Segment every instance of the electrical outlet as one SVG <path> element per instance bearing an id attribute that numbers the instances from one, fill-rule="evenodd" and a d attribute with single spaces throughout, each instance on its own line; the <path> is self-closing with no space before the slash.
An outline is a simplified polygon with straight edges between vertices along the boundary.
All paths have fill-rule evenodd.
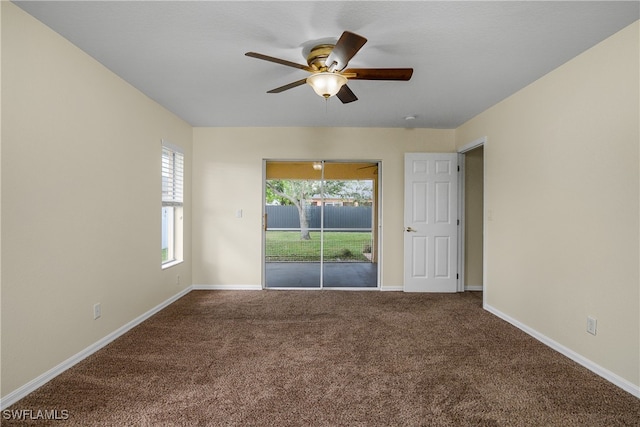
<path id="1" fill-rule="evenodd" d="M 93 312 L 94 320 L 100 318 L 101 316 L 101 305 L 100 303 L 96 303 L 93 307 Z"/>
<path id="2" fill-rule="evenodd" d="M 597 319 L 590 316 L 588 316 L 587 319 L 587 332 L 595 336 L 597 331 Z"/>

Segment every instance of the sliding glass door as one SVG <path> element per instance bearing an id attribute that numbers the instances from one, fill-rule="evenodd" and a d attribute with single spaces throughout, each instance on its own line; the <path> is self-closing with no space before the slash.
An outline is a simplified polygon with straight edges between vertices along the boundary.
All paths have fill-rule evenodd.
<path id="1" fill-rule="evenodd" d="M 374 188 L 377 182 L 378 163 L 330 162 L 324 162 L 324 197 L 322 201 L 323 233 L 323 258 L 322 268 L 323 287 L 344 287 L 363 288 L 377 286 L 377 262 L 374 262 L 374 230 L 376 206 Z"/>
<path id="2" fill-rule="evenodd" d="M 322 162 L 266 162 L 264 235 L 265 286 L 270 287 L 301 288 L 321 288 L 321 219 L 319 213 L 312 208 L 311 201 L 315 195 L 322 193 Z"/>
<path id="3" fill-rule="evenodd" d="M 378 162 L 332 162 L 320 161 L 265 161 L 264 260 L 264 285 L 269 288 L 369 288 L 378 286 L 377 213 Z"/>

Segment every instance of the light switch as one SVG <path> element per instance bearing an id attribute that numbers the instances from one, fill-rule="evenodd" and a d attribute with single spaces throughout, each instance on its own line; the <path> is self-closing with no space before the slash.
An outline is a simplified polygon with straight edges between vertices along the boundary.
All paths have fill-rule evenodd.
<path id="1" fill-rule="evenodd" d="M 242 218 L 243 214 L 243 213 L 242 209 L 238 209 L 237 211 L 236 209 L 236 218 Z"/>

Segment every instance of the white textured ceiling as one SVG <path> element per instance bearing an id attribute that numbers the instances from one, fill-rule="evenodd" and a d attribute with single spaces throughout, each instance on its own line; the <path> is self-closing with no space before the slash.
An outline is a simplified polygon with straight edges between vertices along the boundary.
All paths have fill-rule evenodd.
<path id="1" fill-rule="evenodd" d="M 147 95 L 194 126 L 317 126 L 454 128 L 633 22 L 640 18 L 640 2 L 548 1 L 505 2 L 367 1 L 259 1 L 255 2 L 237 1 L 105 1 L 18 1 L 17 5 L 56 31 Z M 337 39 L 345 29 L 367 37 L 368 42 L 350 62 L 349 67 L 414 67 L 414 74 L 410 82 L 350 81 L 349 86 L 360 100 L 344 105 L 334 97 L 327 104 L 306 85 L 278 94 L 266 94 L 267 90 L 307 77 L 305 71 L 243 56 L 249 50 L 304 64 L 303 49 L 318 40 Z M 414 121 L 403 120 L 408 115 L 416 116 Z"/>

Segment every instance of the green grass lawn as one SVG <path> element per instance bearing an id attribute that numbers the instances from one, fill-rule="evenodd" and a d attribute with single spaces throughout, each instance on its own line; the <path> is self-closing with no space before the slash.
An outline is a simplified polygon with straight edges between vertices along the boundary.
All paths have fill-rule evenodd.
<path id="1" fill-rule="evenodd" d="M 321 237 L 319 232 L 310 232 L 311 240 L 300 240 L 300 231 L 266 231 L 266 261 L 320 261 Z M 369 261 L 363 253 L 371 253 L 371 232 L 324 232 L 324 261 Z"/>

